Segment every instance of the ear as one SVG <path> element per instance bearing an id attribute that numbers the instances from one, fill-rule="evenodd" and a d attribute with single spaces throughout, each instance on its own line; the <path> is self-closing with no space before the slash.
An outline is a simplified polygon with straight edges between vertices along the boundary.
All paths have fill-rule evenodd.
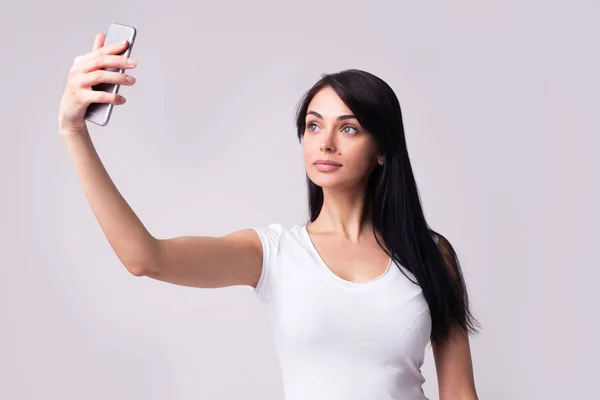
<path id="1" fill-rule="evenodd" d="M 383 165 L 385 161 L 385 157 L 383 152 L 379 152 L 376 158 L 378 165 Z"/>

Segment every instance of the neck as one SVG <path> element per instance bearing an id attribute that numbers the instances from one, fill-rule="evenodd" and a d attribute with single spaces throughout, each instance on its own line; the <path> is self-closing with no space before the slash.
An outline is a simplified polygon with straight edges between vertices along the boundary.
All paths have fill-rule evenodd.
<path id="1" fill-rule="evenodd" d="M 328 188 L 324 188 L 323 191 L 324 198 L 323 205 L 318 217 L 314 222 L 310 224 L 313 231 L 335 235 L 351 242 L 357 242 L 366 237 L 372 237 L 373 234 L 372 229 L 370 209 L 366 206 L 370 203 L 366 197 L 366 189 L 348 191 Z"/>

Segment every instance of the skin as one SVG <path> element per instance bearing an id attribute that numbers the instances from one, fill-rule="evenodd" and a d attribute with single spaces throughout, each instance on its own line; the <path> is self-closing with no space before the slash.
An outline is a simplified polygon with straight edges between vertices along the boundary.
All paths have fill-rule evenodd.
<path id="1" fill-rule="evenodd" d="M 106 34 L 97 32 L 91 52 L 76 57 L 69 71 L 68 77 L 60 104 L 59 111 L 59 130 L 62 139 L 69 139 L 73 137 L 85 136 L 87 128 L 84 118 L 87 107 L 92 103 L 110 103 L 117 106 L 125 103 L 125 98 L 119 94 L 92 90 L 92 86 L 101 83 L 112 83 L 129 86 L 134 85 L 136 81 L 134 77 L 124 73 L 103 70 L 103 68 L 120 68 L 128 70 L 136 67 L 137 61 L 129 57 L 116 55 L 126 49 L 129 44 L 116 43 L 104 46 Z"/>
<path id="2" fill-rule="evenodd" d="M 71 67 L 59 111 L 59 126 L 61 136 L 67 145 L 86 194 L 104 232 L 116 253 L 130 272 L 137 276 L 147 276 L 168 282 L 195 287 L 222 287 L 237 284 L 255 284 L 260 276 L 261 255 L 262 249 L 260 241 L 252 229 L 247 229 L 222 238 L 189 236 L 158 240 L 150 235 L 117 190 L 104 169 L 91 143 L 83 116 L 88 105 L 93 102 L 123 104 L 121 95 L 91 90 L 91 86 L 101 82 L 131 85 L 136 81 L 128 82 L 126 74 L 104 71 L 105 67 L 131 69 L 137 64 L 127 64 L 128 58 L 118 55 L 126 46 L 117 44 L 104 47 L 105 34 L 97 34 L 92 52 L 77 57 Z M 337 120 L 338 116 L 352 114 L 331 88 L 324 88 L 311 101 L 308 110 L 318 112 L 322 119 L 312 114 L 307 116 L 307 128 L 303 142 L 306 171 L 311 180 L 324 189 L 324 204 L 320 215 L 308 228 L 313 243 L 330 269 L 343 279 L 356 282 L 368 281 L 382 275 L 390 260 L 375 240 L 368 215 L 363 215 L 364 195 L 367 178 L 383 159 L 376 142 L 354 119 Z M 441 400 L 476 399 L 468 336 L 456 333 L 456 338 L 442 349 L 433 347 Z M 320 172 L 312 163 L 318 159 L 328 159 L 344 164 L 334 172 Z"/>
<path id="3" fill-rule="evenodd" d="M 322 187 L 324 195 L 323 207 L 317 219 L 307 226 L 310 238 L 324 261 L 333 272 L 342 278 L 354 282 L 365 282 L 375 279 L 385 272 L 390 259 L 376 242 L 369 216 L 363 212 L 366 184 L 371 173 L 385 159 L 374 138 L 353 118 L 339 120 L 338 116 L 353 115 L 331 87 L 325 87 L 315 95 L 308 106 L 305 132 L 303 140 L 304 161 L 307 174 L 314 183 Z M 474 383 L 472 364 L 468 335 L 455 333 L 455 338 L 443 348 L 432 346 L 436 367 L 440 400 L 477 399 Z M 343 164 L 340 168 L 327 172 L 319 171 L 313 163 L 320 158 Z"/>

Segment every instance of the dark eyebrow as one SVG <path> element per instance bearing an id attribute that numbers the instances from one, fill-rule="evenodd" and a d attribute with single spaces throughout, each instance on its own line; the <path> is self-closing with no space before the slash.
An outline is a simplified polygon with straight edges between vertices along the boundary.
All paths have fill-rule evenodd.
<path id="1" fill-rule="evenodd" d="M 339 115 L 337 119 L 341 121 L 341 120 L 352 119 L 357 119 L 355 115 Z M 307 115 L 311 114 L 317 117 L 318 118 L 323 119 L 323 117 L 317 112 L 312 110 L 307 112 Z"/>

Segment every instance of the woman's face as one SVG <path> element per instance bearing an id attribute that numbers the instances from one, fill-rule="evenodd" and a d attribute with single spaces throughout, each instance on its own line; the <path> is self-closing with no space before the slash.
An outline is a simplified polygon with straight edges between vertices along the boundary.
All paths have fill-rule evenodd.
<path id="1" fill-rule="evenodd" d="M 331 87 L 325 87 L 316 94 L 309 104 L 305 121 L 305 130 L 303 140 L 303 145 L 305 166 L 308 176 L 315 184 L 324 188 L 331 187 L 350 189 L 365 184 L 372 169 L 376 168 L 379 161 L 383 160 L 382 155 L 377 153 L 377 143 L 370 133 L 364 130 L 357 120 L 352 117 L 352 113 Z M 329 160 L 341 165 L 335 168 L 314 164 L 319 160 Z"/>

